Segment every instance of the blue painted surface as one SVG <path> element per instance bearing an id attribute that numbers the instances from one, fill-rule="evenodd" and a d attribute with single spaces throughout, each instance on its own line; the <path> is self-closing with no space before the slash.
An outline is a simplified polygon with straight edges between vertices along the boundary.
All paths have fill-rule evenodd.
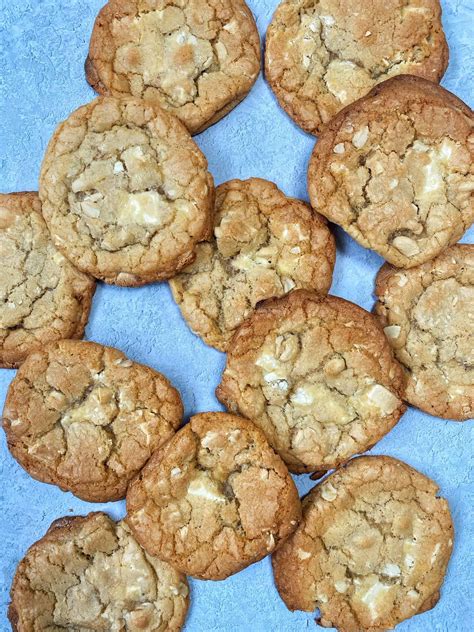
<path id="1" fill-rule="evenodd" d="M 0 0 L 0 191 L 35 190 L 42 156 L 54 127 L 78 106 L 91 100 L 94 95 L 84 79 L 83 66 L 92 24 L 103 0 Z M 410 409 L 392 432 L 371 451 L 399 457 L 436 480 L 450 503 L 456 528 L 455 549 L 439 605 L 435 609 L 399 625 L 400 632 L 468 632 L 474 628 L 473 587 L 472 583 L 474 515 L 473 454 L 473 424 L 443 421 Z M 166 283 L 135 289 L 98 286 L 86 338 L 122 348 L 130 357 L 164 372 L 180 390 L 185 403 L 186 417 L 196 412 L 221 409 L 213 394 L 224 364 L 224 356 L 206 346 L 188 330 L 172 300 Z M 315 141 L 297 128 L 279 108 L 261 75 L 249 97 L 228 117 L 196 138 L 206 155 L 217 184 L 235 177 L 259 176 L 275 181 L 287 194 L 307 199 L 305 167 Z M 9 455 L 0 432 L 0 631 L 9 630 L 6 614 L 9 587 L 16 565 L 30 544 L 43 535 L 50 523 L 61 515 L 86 513 L 101 508 L 118 518 L 124 514 L 124 502 L 95 506 L 30 478 Z M 279 599 L 272 578 L 269 558 L 222 582 L 211 583 L 192 580 L 192 604 L 185 628 L 187 632 L 293 632 L 316 629 L 313 614 L 289 613 Z M 451 50 L 451 61 L 443 84 L 473 106 L 474 14 L 473 0 L 443 0 L 444 24 Z M 370 311 L 373 304 L 373 280 L 382 260 L 337 230 L 338 256 L 332 293 L 351 299 Z M 256 18 L 263 37 L 277 0 L 253 0 L 249 2 Z M 14 372 L 0 369 L 0 407 Z M 299 476 L 296 483 L 303 494 L 313 485 L 307 476 Z M 462 241 L 474 241 L 474 229 Z"/>

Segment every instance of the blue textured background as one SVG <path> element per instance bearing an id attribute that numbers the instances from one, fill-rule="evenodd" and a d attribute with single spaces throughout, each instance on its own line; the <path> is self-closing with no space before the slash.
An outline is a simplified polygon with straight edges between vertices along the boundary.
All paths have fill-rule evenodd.
<path id="1" fill-rule="evenodd" d="M 35 190 L 42 156 L 49 138 L 58 122 L 95 95 L 84 80 L 83 65 L 93 22 L 103 0 L 0 0 L 0 191 Z M 440 602 L 435 609 L 399 625 L 400 632 L 467 632 L 474 629 L 474 615 L 472 583 L 474 498 L 472 445 L 474 424 L 443 421 L 410 409 L 391 433 L 377 445 L 373 452 L 389 454 L 404 460 L 436 480 L 450 503 L 456 528 L 455 548 Z M 137 289 L 98 286 L 86 338 L 123 349 L 130 357 L 164 372 L 180 390 L 185 404 L 186 418 L 195 412 L 221 409 L 213 394 L 224 364 L 224 356 L 206 346 L 187 329 L 165 283 Z M 314 141 L 296 127 L 279 108 L 261 75 L 248 98 L 228 117 L 196 138 L 206 155 L 217 184 L 232 178 L 258 176 L 275 181 L 286 194 L 307 199 L 305 169 Z M 16 565 L 30 544 L 40 538 L 54 519 L 67 514 L 82 514 L 102 508 L 118 519 L 124 514 L 124 502 L 96 505 L 85 503 L 55 487 L 35 482 L 17 465 L 6 449 L 3 432 L 0 436 L 0 631 L 9 630 L 6 614 L 9 588 Z M 192 604 L 185 628 L 187 632 L 292 632 L 316 629 L 313 614 L 289 613 L 280 600 L 273 583 L 269 558 L 222 582 L 192 581 Z M 473 106 L 474 38 L 474 3 L 470 0 L 443 0 L 444 22 L 452 57 L 443 84 Z M 337 229 L 338 256 L 332 293 L 345 297 L 370 310 L 373 304 L 373 281 L 382 259 L 358 245 Z M 263 39 L 277 0 L 250 0 Z M 0 407 L 14 372 L 0 369 Z M 297 480 L 300 491 L 305 493 L 313 484 L 305 475 Z M 474 241 L 473 228 L 463 241 Z"/>

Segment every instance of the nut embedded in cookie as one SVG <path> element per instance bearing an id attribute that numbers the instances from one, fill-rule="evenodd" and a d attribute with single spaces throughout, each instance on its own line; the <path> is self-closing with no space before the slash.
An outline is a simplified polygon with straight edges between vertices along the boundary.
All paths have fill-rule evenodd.
<path id="1" fill-rule="evenodd" d="M 393 265 L 402 268 L 410 268 L 432 259 L 449 246 L 457 242 L 474 221 L 474 115 L 471 109 L 459 99 L 436 84 L 417 77 L 400 76 L 379 85 L 366 97 L 347 107 L 332 120 L 320 136 L 313 151 L 308 170 L 308 187 L 311 203 L 315 210 L 341 226 L 360 244 L 377 252 Z"/>
<path id="2" fill-rule="evenodd" d="M 30 475 L 41 481 L 58 485 L 62 489 L 90 502 L 106 502 L 124 498 L 128 483 L 147 461 L 154 450 L 170 438 L 181 424 L 183 409 L 179 394 L 164 376 L 148 367 L 131 361 L 119 350 L 90 342 L 65 340 L 45 346 L 28 357 L 13 380 L 8 391 L 3 414 L 3 424 L 10 452 Z"/>
<path id="3" fill-rule="evenodd" d="M 41 204 L 36 192 L 0 194 L 0 250 L 1 254 L 0 287 L 0 367 L 17 368 L 30 352 L 49 342 L 64 338 L 82 338 L 88 318 L 95 287 L 94 280 L 76 269 L 54 246 L 41 214 Z"/>
<path id="4" fill-rule="evenodd" d="M 295 290 L 286 297 L 268 300 L 237 330 L 227 355 L 227 364 L 216 392 L 229 411 L 237 412 L 254 421 L 264 432 L 268 440 L 294 473 L 331 470 L 356 454 L 367 450 L 383 437 L 397 422 L 405 410 L 402 400 L 404 389 L 403 373 L 375 317 L 355 304 L 334 296 L 325 297 L 305 290 Z"/>
<path id="5" fill-rule="evenodd" d="M 196 244 L 210 236 L 214 195 L 212 178 L 207 169 L 207 161 L 182 124 L 171 114 L 139 99 L 103 97 L 81 107 L 57 128 L 47 148 L 40 175 L 40 195 L 43 205 L 43 214 L 55 244 L 78 268 L 108 283 L 134 286 L 168 278 L 194 260 Z"/>
<path id="6" fill-rule="evenodd" d="M 283 0 L 276 10 L 266 35 L 265 66 L 266 77 L 281 106 L 298 125 L 308 132 L 319 135 L 330 120 L 344 107 L 367 94 L 376 84 L 402 73 L 419 76 L 437 82 L 442 78 L 447 66 L 449 53 L 441 22 L 441 9 L 439 0 L 378 0 L 356 3 L 352 0 Z"/>
<path id="7" fill-rule="evenodd" d="M 226 350 L 235 331 L 262 300 L 283 295 L 294 288 L 313 289 L 323 294 L 327 293 L 331 284 L 336 252 L 334 239 L 324 219 L 302 201 L 287 197 L 271 182 L 257 178 L 246 180 L 231 180 L 217 187 L 213 239 L 198 245 L 196 261 L 170 281 L 173 295 L 190 327 L 208 344 L 222 351 Z"/>
<path id="8" fill-rule="evenodd" d="M 99 512 L 83 517 L 65 517 L 53 522 L 46 535 L 30 547 L 17 568 L 10 594 L 11 602 L 7 613 L 14 632 L 30 632 L 34 630 L 120 630 L 159 632 L 180 632 L 189 606 L 189 588 L 185 577 L 169 565 L 147 554 L 138 544 L 124 521 L 116 523 L 103 513 Z"/>
<path id="9" fill-rule="evenodd" d="M 201 579 L 222 580 L 273 552 L 295 529 L 302 514 L 296 487 L 283 462 L 268 444 L 262 432 L 249 421 L 236 416 L 223 413 L 204 413 L 196 415 L 168 442 L 154 454 L 129 487 L 127 495 L 127 521 L 138 541 L 150 554 L 166 561 L 183 572 Z"/>
<path id="10" fill-rule="evenodd" d="M 436 483 L 402 462 L 387 456 L 357 457 L 315 487 L 303 501 L 303 519 L 297 530 L 273 556 L 274 578 L 280 595 L 290 610 L 320 611 L 320 624 L 325 627 L 334 627 L 340 632 L 380 632 L 394 628 L 397 624 L 436 605 L 451 553 L 453 541 L 453 527 L 447 500 L 438 496 Z"/>
<path id="11" fill-rule="evenodd" d="M 255 21 L 250 10 L 243 0 L 109 0 L 97 17 L 92 34 L 86 66 L 86 78 L 93 88 L 100 94 L 118 96 L 131 95 L 142 98 L 160 106 L 177 116 L 193 134 L 199 133 L 222 118 L 243 100 L 253 85 L 260 70 L 260 41 Z"/>
<path id="12" fill-rule="evenodd" d="M 376 293 L 378 300 L 375 311 L 398 360 L 405 369 L 407 380 L 405 399 L 411 404 L 432 415 L 462 421 L 474 418 L 474 245 L 458 244 L 446 250 L 435 259 L 420 266 L 402 271 L 385 264 L 378 273 L 376 284 Z"/>

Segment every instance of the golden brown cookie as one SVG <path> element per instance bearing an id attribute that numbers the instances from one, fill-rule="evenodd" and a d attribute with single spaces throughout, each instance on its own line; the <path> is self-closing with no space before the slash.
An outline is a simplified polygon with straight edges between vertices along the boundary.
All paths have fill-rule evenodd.
<path id="1" fill-rule="evenodd" d="M 447 501 L 439 496 L 436 483 L 402 462 L 387 456 L 369 456 L 354 459 L 314 488 L 303 501 L 303 519 L 298 529 L 273 556 L 274 577 L 280 595 L 290 610 L 321 611 L 318 623 L 324 627 L 334 627 L 340 632 L 381 632 L 392 629 L 403 620 L 432 608 L 437 603 L 453 544 L 453 527 Z"/>
<path id="2" fill-rule="evenodd" d="M 184 623 L 189 604 L 189 591 L 186 577 L 167 564 L 147 554 L 138 544 L 124 521 L 116 523 L 103 513 L 98 512 L 82 517 L 65 517 L 53 522 L 46 535 L 30 547 L 17 569 L 11 590 L 11 600 L 8 615 L 14 632 L 38 632 L 58 630 L 84 631 L 89 630 L 127 630 L 135 632 L 179 632 Z"/>
<path id="3" fill-rule="evenodd" d="M 218 580 L 226 578 L 271 553 L 294 531 L 301 517 L 301 509 L 297 490 L 284 464 L 268 444 L 262 432 L 249 421 L 236 416 L 218 412 L 198 414 L 153 456 L 131 484 L 127 494 L 127 520 L 137 540 L 150 554 L 166 561 L 187 574 L 203 579 Z"/>
<path id="4" fill-rule="evenodd" d="M 330 296 L 325 297 L 303 290 L 295 290 L 286 297 L 267 301 L 240 327 L 232 340 L 227 356 L 227 364 L 216 394 L 229 410 L 251 419 L 263 430 L 270 443 L 294 472 L 324 471 L 336 467 L 357 453 L 365 451 L 382 438 L 397 422 L 405 409 L 402 400 L 404 384 L 402 369 L 394 359 L 391 349 L 375 317 L 356 305 L 338 297 Z"/>
<path id="5" fill-rule="evenodd" d="M 406 271 L 400 271 L 386 264 L 379 271 L 376 282 L 376 293 L 378 300 L 375 310 L 397 358 L 404 367 L 407 377 L 406 400 L 411 404 L 435 416 L 462 421 L 474 417 L 474 245 L 453 245 L 434 260 Z"/>
<path id="6" fill-rule="evenodd" d="M 95 288 L 93 280 L 75 268 L 54 247 L 41 214 L 41 204 L 36 192 L 0 194 L 0 250 L 1 254 L 0 277 L 0 367 L 17 368 L 29 353 L 48 342 L 64 338 L 82 338 L 88 317 Z"/>
<path id="7" fill-rule="evenodd" d="M 7 396 L 3 413 L 3 425 L 11 453 L 29 474 L 40 481 L 55 484 L 65 491 L 71 491 L 82 499 L 94 502 L 106 502 L 123 498 L 130 480 L 145 464 L 154 450 L 171 437 L 182 421 L 183 409 L 179 394 L 164 376 L 148 367 L 131 361 L 119 350 L 90 342 L 65 340 L 48 345 L 30 355 L 23 364 L 11 384 Z"/>
<path id="8" fill-rule="evenodd" d="M 458 240 L 474 221 L 474 116 L 472 110 L 459 99 L 439 86 L 418 77 L 400 76 L 379 85 L 366 97 L 347 107 L 332 120 L 320 137 L 314 149 L 308 172 L 308 190 L 313 207 L 332 221 L 339 224 L 360 244 L 376 251 L 392 264 L 402 268 L 410 268 L 431 259 Z"/>
<path id="9" fill-rule="evenodd" d="M 336 252 L 334 239 L 324 219 L 303 202 L 286 196 L 271 182 L 256 178 L 245 180 L 232 180 L 221 185 L 216 190 L 214 240 L 198 245 L 196 261 L 169 282 L 173 295 L 190 327 L 208 344 L 225 352 L 236 328 L 249 316 L 260 301 L 276 296 L 281 296 L 294 288 L 314 289 L 326 295 L 331 284 Z"/>
<path id="10" fill-rule="evenodd" d="M 260 42 L 255 20 L 244 0 L 110 0 L 99 13 L 93 30 L 86 66 L 86 79 L 97 92 L 116 96 L 133 95 L 159 105 L 177 116 L 193 134 L 200 132 L 219 120 L 234 108 L 249 92 L 260 72 Z"/>
<path id="11" fill-rule="evenodd" d="M 295 122 L 307 132 L 319 135 L 329 121 L 344 107 L 367 94 L 376 84 L 399 74 L 417 75 L 438 83 L 447 68 L 449 53 L 441 22 L 441 10 L 439 0 L 378 0 L 353 4 L 355 0 L 283 0 L 276 10 L 266 36 L 265 67 L 266 77 L 280 104 Z"/>
<path id="12" fill-rule="evenodd" d="M 196 244 L 210 236 L 213 207 L 213 180 L 207 169 L 207 161 L 182 124 L 172 115 L 139 99 L 103 97 L 79 108 L 58 127 L 47 148 L 40 175 L 40 194 L 43 204 L 43 213 L 55 244 L 78 268 L 109 283 L 134 286 L 171 277 L 194 259 Z"/>

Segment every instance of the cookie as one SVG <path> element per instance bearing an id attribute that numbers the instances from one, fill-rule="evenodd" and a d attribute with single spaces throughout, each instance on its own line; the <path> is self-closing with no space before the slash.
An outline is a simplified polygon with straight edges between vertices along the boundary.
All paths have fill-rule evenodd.
<path id="1" fill-rule="evenodd" d="M 297 124 L 309 133 L 319 135 L 331 118 L 346 106 L 367 94 L 378 83 L 402 73 L 419 76 L 435 82 L 439 82 L 447 68 L 449 53 L 441 22 L 441 10 L 439 0 L 378 0 L 354 4 L 354 0 L 283 0 L 276 10 L 266 36 L 265 67 L 266 77 L 281 106 Z"/>
<path id="2" fill-rule="evenodd" d="M 260 72 L 260 43 L 256 24 L 251 12 L 243 0 L 120 0 L 110 0 L 99 13 L 93 29 L 86 66 L 86 79 L 98 93 L 116 96 L 131 95 L 145 99 L 166 109 L 178 117 L 192 133 L 198 133 L 219 120 L 234 108 L 249 92 Z"/>
<path id="3" fill-rule="evenodd" d="M 180 396 L 164 376 L 148 367 L 131 361 L 119 350 L 90 342 L 66 340 L 48 345 L 30 355 L 21 367 L 9 388 L 3 414 L 3 425 L 11 453 L 24 469 L 37 480 L 58 485 L 63 491 L 71 491 L 80 498 L 93 502 L 113 501 L 124 497 L 129 482 L 148 460 L 153 451 L 172 436 L 181 423 L 183 412 Z"/>
<path id="4" fill-rule="evenodd" d="M 420 266 L 406 271 L 400 271 L 386 264 L 379 271 L 376 281 L 376 293 L 378 300 L 375 311 L 398 360 L 404 366 L 407 378 L 406 401 L 427 413 L 440 417 L 462 421 L 474 417 L 474 245 L 457 245 L 448 249 L 435 259 Z"/>
<path id="5" fill-rule="evenodd" d="M 116 523 L 103 513 L 97 512 L 84 517 L 65 517 L 53 522 L 45 536 L 30 547 L 17 569 L 11 590 L 11 600 L 8 615 L 14 632 L 37 632 L 49 630 L 124 630 L 150 632 L 178 632 L 184 623 L 189 604 L 189 592 L 186 577 L 167 564 L 149 555 L 137 544 L 124 520 Z"/>
<path id="6" fill-rule="evenodd" d="M 41 170 L 40 189 L 44 216 L 55 244 L 78 268 L 108 283 L 133 286 L 168 278 L 194 260 L 196 243 L 209 237 L 212 222 L 213 180 L 207 169 L 206 159 L 180 122 L 172 115 L 139 99 L 103 97 L 79 108 L 58 127 L 48 146 Z"/>
<path id="7" fill-rule="evenodd" d="M 137 540 L 150 554 L 166 561 L 185 573 L 202 579 L 221 580 L 260 560 L 274 550 L 294 531 L 301 516 L 301 506 L 296 488 L 284 464 L 268 445 L 263 433 L 249 421 L 233 415 L 218 412 L 198 414 L 153 456 L 131 484 L 127 494 L 127 520 Z"/>
<path id="8" fill-rule="evenodd" d="M 434 607 L 440 596 L 440 590 L 452 550 L 453 526 L 447 501 L 439 496 L 436 483 L 404 463 L 387 456 L 369 456 L 354 459 L 314 488 L 303 501 L 303 519 L 297 530 L 273 556 L 273 569 L 278 592 L 290 610 L 321 611 L 318 623 L 324 627 L 334 627 L 340 632 L 381 632 L 391 629 L 404 620 Z"/>
<path id="9" fill-rule="evenodd" d="M 198 245 L 196 261 L 169 282 L 173 295 L 191 329 L 203 338 L 206 343 L 222 351 L 227 349 L 234 331 L 252 312 L 260 301 L 271 297 L 283 295 L 293 288 L 314 289 L 326 295 L 331 284 L 336 252 L 334 239 L 324 219 L 314 213 L 308 205 L 298 200 L 286 197 L 273 183 L 256 178 L 244 181 L 232 180 L 219 186 L 216 190 L 214 240 Z"/>
<path id="10" fill-rule="evenodd" d="M 28 354 L 48 342 L 64 338 L 82 338 L 88 318 L 96 283 L 92 279 L 76 269 L 55 249 L 41 214 L 41 204 L 36 192 L 0 194 L 0 249 L 1 253 L 0 284 L 0 367 L 17 368 Z"/>
<path id="11" fill-rule="evenodd" d="M 253 420 L 264 432 L 268 440 L 293 472 L 325 471 L 345 462 L 356 453 L 364 452 L 384 436 L 397 422 L 405 409 L 402 400 L 404 384 L 402 369 L 394 359 L 389 345 L 375 317 L 353 303 L 334 296 L 323 297 L 315 293 L 296 289 L 286 297 L 268 300 L 237 330 L 227 355 L 227 363 L 216 394 L 228 409 Z"/>
<path id="12" fill-rule="evenodd" d="M 366 97 L 349 106 L 334 118 L 320 137 L 315 147 L 309 164 L 308 185 L 312 206 L 331 221 L 339 224 L 360 244 L 377 252 L 390 263 L 401 268 L 409 268 L 434 258 L 447 247 L 457 242 L 474 220 L 474 116 L 472 110 L 456 97 L 439 86 L 418 77 L 400 76 L 379 85 Z"/>

